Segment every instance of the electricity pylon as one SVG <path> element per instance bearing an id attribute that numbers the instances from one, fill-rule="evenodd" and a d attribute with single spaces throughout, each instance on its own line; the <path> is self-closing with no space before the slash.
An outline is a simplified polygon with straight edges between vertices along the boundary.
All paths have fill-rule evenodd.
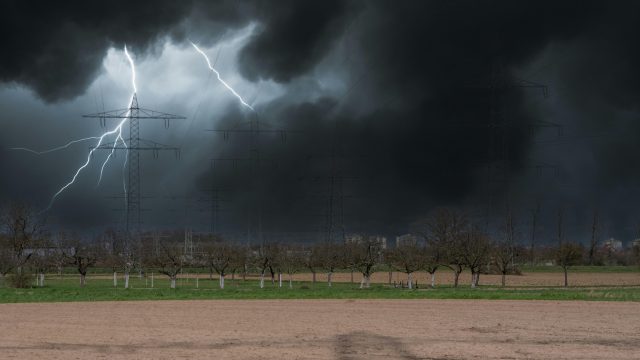
<path id="1" fill-rule="evenodd" d="M 157 157 L 160 151 L 173 151 L 178 159 L 180 154 L 180 149 L 144 139 L 140 137 L 140 119 L 155 119 L 164 120 L 167 129 L 171 120 L 186 119 L 185 117 L 156 111 L 139 107 L 136 93 L 134 95 L 129 108 L 82 115 L 86 118 L 98 118 L 103 127 L 107 119 L 129 119 L 129 136 L 125 141 L 127 145 L 112 142 L 99 145 L 96 149 L 112 151 L 117 150 L 125 150 L 127 154 L 127 184 L 124 196 L 126 203 L 126 215 L 125 230 L 128 240 L 138 239 L 141 231 L 141 194 L 140 151 L 152 151 L 154 157 Z"/>

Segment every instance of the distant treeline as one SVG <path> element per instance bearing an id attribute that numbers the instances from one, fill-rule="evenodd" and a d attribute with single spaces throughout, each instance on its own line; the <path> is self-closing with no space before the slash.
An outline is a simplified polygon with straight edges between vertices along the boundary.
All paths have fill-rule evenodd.
<path id="1" fill-rule="evenodd" d="M 80 275 L 80 285 L 84 286 L 88 269 L 97 266 L 112 269 L 115 287 L 118 272 L 124 273 L 124 286 L 129 287 L 129 274 L 134 271 L 146 272 L 155 271 L 168 276 L 172 289 L 176 284 L 177 275 L 186 267 L 207 268 L 210 274 L 218 274 L 221 289 L 228 274 L 244 276 L 258 273 L 263 288 L 266 276 L 282 285 L 283 275 L 288 275 L 289 285 L 293 274 L 299 272 L 312 272 L 314 283 L 317 273 L 326 273 L 328 286 L 332 286 L 332 274 L 338 271 L 347 271 L 361 275 L 360 287 L 369 287 L 372 272 L 383 269 L 405 272 L 409 289 L 414 286 L 413 274 L 422 270 L 431 275 L 431 287 L 436 287 L 437 269 L 447 268 L 454 272 L 454 287 L 457 287 L 460 274 L 467 269 L 472 275 L 471 287 L 478 287 L 481 274 L 493 273 L 502 275 L 502 286 L 506 281 L 506 275 L 519 273 L 518 267 L 524 264 L 549 263 L 562 267 L 565 277 L 565 286 L 569 286 L 567 272 L 571 266 L 586 264 L 640 264 L 640 246 L 624 249 L 596 246 L 585 247 L 581 244 L 564 239 L 561 218 L 559 222 L 557 243 L 553 246 L 524 246 L 518 237 L 512 221 L 508 216 L 501 233 L 491 236 L 461 210 L 449 208 L 437 209 L 424 219 L 413 236 L 390 248 L 378 237 L 360 236 L 337 242 L 321 242 L 314 244 L 270 243 L 252 246 L 234 243 L 214 234 L 199 236 L 195 242 L 186 241 L 183 231 L 156 233 L 129 234 L 110 230 L 94 240 L 64 233 L 50 234 L 35 212 L 23 205 L 12 205 L 2 211 L 0 238 L 0 275 L 3 279 L 9 275 L 10 284 L 17 286 L 31 286 L 34 274 L 39 285 L 44 286 L 44 273 L 52 271 L 62 272 L 65 267 L 73 266 Z"/>

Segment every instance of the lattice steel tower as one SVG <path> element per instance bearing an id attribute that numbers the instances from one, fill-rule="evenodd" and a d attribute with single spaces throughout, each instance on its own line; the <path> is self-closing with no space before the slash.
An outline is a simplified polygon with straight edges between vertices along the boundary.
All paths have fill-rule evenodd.
<path id="1" fill-rule="evenodd" d="M 125 210 L 126 216 L 125 231 L 129 240 L 137 238 L 141 230 L 141 196 L 140 151 L 152 151 L 154 158 L 158 156 L 159 151 L 174 150 L 176 157 L 179 157 L 179 148 L 165 145 L 149 140 L 141 139 L 140 134 L 140 119 L 159 119 L 165 121 L 165 128 L 169 127 L 170 120 L 185 119 L 185 117 L 146 109 L 140 107 L 135 92 L 129 108 L 84 115 L 85 118 L 99 118 L 103 127 L 107 119 L 129 119 L 129 136 L 126 140 L 126 145 L 117 142 L 105 143 L 96 148 L 109 151 L 118 150 L 123 150 L 127 152 L 127 183 L 124 195 L 126 206 Z"/>

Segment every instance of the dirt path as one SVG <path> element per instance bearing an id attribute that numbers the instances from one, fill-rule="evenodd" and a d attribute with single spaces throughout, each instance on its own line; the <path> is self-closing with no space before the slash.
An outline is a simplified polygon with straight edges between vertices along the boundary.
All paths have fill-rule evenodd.
<path id="1" fill-rule="evenodd" d="M 620 273 L 578 273 L 569 272 L 569 282 L 571 286 L 640 286 L 640 272 Z M 507 286 L 522 287 L 520 286 L 546 287 L 563 285 L 563 273 L 549 273 L 540 272 L 536 273 L 526 273 L 522 275 L 509 275 L 506 282 Z M 454 277 L 452 271 L 437 271 L 436 276 L 436 285 L 452 285 Z M 499 286 L 501 282 L 501 275 L 481 275 L 480 284 Z M 427 286 L 430 282 L 430 277 L 422 270 L 413 274 L 414 279 L 420 285 Z M 372 275 L 372 283 L 389 283 L 389 272 L 377 272 Z M 351 273 L 334 273 L 332 277 L 334 282 L 351 282 Z M 312 273 L 298 273 L 293 276 L 294 281 L 312 281 Z M 460 285 L 465 286 L 470 285 L 471 275 L 466 270 L 460 277 Z M 407 274 L 394 272 L 391 277 L 396 282 L 407 282 Z M 112 275 L 89 275 L 89 282 L 93 279 L 112 280 Z M 328 276 L 324 273 L 318 273 L 316 277 L 318 282 L 326 282 Z M 361 279 L 361 274 L 355 273 L 353 279 L 357 284 Z M 254 274 L 249 277 L 249 281 L 258 281 L 258 276 Z M 185 274 L 181 277 L 192 279 L 197 275 L 191 274 Z M 155 274 L 156 279 L 167 280 L 164 275 Z M 209 279 L 208 274 L 199 274 L 199 279 Z M 76 280 L 78 276 L 74 274 L 66 277 Z M 123 283 L 122 273 L 118 273 L 119 281 Z M 288 281 L 288 276 L 284 275 L 283 279 Z M 51 279 L 58 279 L 54 274 Z M 231 281 L 231 275 L 226 279 Z"/>
<path id="2" fill-rule="evenodd" d="M 569 282 L 571 286 L 640 286 L 640 273 L 573 273 L 569 272 Z M 526 273 L 520 276 L 507 276 L 507 286 L 563 286 L 563 273 Z M 436 283 L 439 285 L 446 284 L 448 285 L 453 284 L 454 277 L 452 272 L 448 271 L 440 271 L 436 273 Z M 499 286 L 501 283 L 501 275 L 482 275 L 480 278 L 480 284 L 485 285 L 492 285 Z M 389 276 L 387 272 L 375 272 L 372 277 L 372 282 L 377 283 L 388 283 Z M 414 280 L 423 285 L 430 284 L 430 277 L 423 271 L 413 274 Z M 334 273 L 333 280 L 337 282 L 349 282 L 351 277 L 349 273 Z M 464 286 L 470 284 L 471 276 L 469 272 L 465 271 L 460 277 L 460 284 Z M 407 281 L 407 274 L 395 272 L 392 275 L 392 281 Z M 313 275 L 304 273 L 294 275 L 294 280 L 300 280 L 311 281 Z M 317 274 L 317 281 L 326 281 L 326 274 Z M 361 274 L 357 273 L 354 276 L 354 281 L 359 282 L 361 278 Z"/>
<path id="3" fill-rule="evenodd" d="M 191 301 L 0 304 L 0 358 L 33 359 L 122 359 L 126 358 L 145 359 L 207 358 L 226 359 L 508 359 L 640 359 L 640 303 L 515 301 L 406 300 L 281 300 L 277 301 Z"/>

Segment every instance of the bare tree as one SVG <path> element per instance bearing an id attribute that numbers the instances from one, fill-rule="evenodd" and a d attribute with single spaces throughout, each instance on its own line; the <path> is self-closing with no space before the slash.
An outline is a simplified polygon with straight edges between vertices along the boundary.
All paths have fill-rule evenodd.
<path id="1" fill-rule="evenodd" d="M 269 260 L 269 269 L 271 274 L 272 284 L 274 284 L 274 275 L 277 275 L 278 287 L 282 287 L 282 275 L 284 266 L 283 259 L 284 255 L 281 253 L 286 252 L 286 248 L 283 245 L 275 243 L 277 244 L 267 244 L 266 248 Z"/>
<path id="2" fill-rule="evenodd" d="M 311 246 L 304 249 L 303 266 L 311 272 L 312 276 L 312 282 L 315 286 L 317 280 L 316 276 L 318 269 L 323 268 L 322 259 L 322 247 L 317 244 L 312 246 Z"/>
<path id="3" fill-rule="evenodd" d="M 468 221 L 466 215 L 462 212 L 455 209 L 443 208 L 439 208 L 434 211 L 423 223 L 421 234 L 425 239 L 432 257 L 437 258 L 440 264 L 451 269 L 454 273 L 454 287 L 458 286 L 460 273 L 464 270 L 465 264 L 461 238 L 465 230 L 468 226 Z M 432 268 L 432 285 L 437 267 L 433 264 Z"/>
<path id="4" fill-rule="evenodd" d="M 327 242 L 317 245 L 317 251 L 318 259 L 321 267 L 326 271 L 327 275 L 327 283 L 328 287 L 332 287 L 332 277 L 335 270 L 339 267 L 344 264 L 344 252 L 343 254 L 344 247 L 334 243 Z"/>
<path id="5" fill-rule="evenodd" d="M 176 241 L 166 240 L 159 240 L 155 246 L 149 246 L 148 243 L 144 250 L 145 263 L 153 267 L 158 268 L 158 272 L 169 277 L 170 281 L 170 288 L 175 289 L 177 277 L 185 264 L 185 260 L 183 252 L 183 245 Z"/>
<path id="6" fill-rule="evenodd" d="M 413 289 L 413 273 L 419 270 L 424 263 L 423 254 L 423 249 L 415 243 L 404 243 L 387 252 L 387 255 L 392 265 L 397 269 L 407 274 L 408 284 L 409 289 Z"/>
<path id="7" fill-rule="evenodd" d="M 232 280 L 235 273 L 239 271 L 241 272 L 243 281 L 245 281 L 249 266 L 251 261 L 249 255 L 248 249 L 245 246 L 235 245 L 233 247 L 233 253 L 232 260 L 230 265 L 230 269 L 232 274 Z"/>
<path id="8" fill-rule="evenodd" d="M 381 253 L 381 245 L 378 240 L 372 237 L 366 237 L 361 241 L 354 243 L 353 252 L 353 262 L 362 274 L 362 279 L 360 284 L 360 288 L 364 287 L 369 288 L 371 275 L 374 267 L 379 261 Z"/>
<path id="9" fill-rule="evenodd" d="M 260 288 L 264 288 L 264 280 L 267 269 L 270 269 L 271 257 L 271 253 L 268 249 L 268 245 L 266 246 L 262 246 L 258 249 L 253 251 L 253 259 L 257 268 L 260 270 L 260 280 L 259 284 Z"/>
<path id="10" fill-rule="evenodd" d="M 482 265 L 486 264 L 491 252 L 491 244 L 489 238 L 476 227 L 472 225 L 469 230 L 462 236 L 463 242 L 462 247 L 463 251 L 462 252 L 466 265 L 470 270 L 472 275 L 471 286 L 473 288 L 477 287 L 479 283 L 480 271 Z"/>
<path id="11" fill-rule="evenodd" d="M 591 237 L 588 254 L 589 265 L 594 265 L 598 242 L 599 232 L 600 227 L 598 210 L 595 208 L 593 215 L 591 229 Z"/>
<path id="12" fill-rule="evenodd" d="M 503 287 L 506 286 L 506 275 L 512 272 L 512 269 L 514 254 L 513 246 L 508 242 L 504 240 L 499 241 L 493 246 L 492 253 L 493 262 L 496 267 L 501 275 L 501 284 Z"/>
<path id="13" fill-rule="evenodd" d="M 568 269 L 572 266 L 576 265 L 582 260 L 584 252 L 584 248 L 580 245 L 575 243 L 569 242 L 564 242 L 557 247 L 556 254 L 556 261 L 558 265 L 562 267 L 564 275 L 564 287 L 568 287 Z"/>
<path id="14" fill-rule="evenodd" d="M 104 234 L 105 251 L 104 258 L 104 265 L 108 266 L 111 269 L 113 278 L 113 286 L 117 288 L 118 282 L 117 276 L 118 270 L 123 269 L 127 267 L 124 260 L 126 258 L 124 255 L 125 249 L 123 236 L 113 229 L 107 229 Z M 125 281 L 125 288 L 128 288 L 128 281 Z"/>
<path id="15" fill-rule="evenodd" d="M 391 285 L 393 280 L 393 272 L 398 269 L 395 265 L 394 260 L 394 256 L 393 251 L 394 253 L 395 248 L 391 248 L 393 249 L 385 249 L 383 252 L 383 259 L 382 261 L 386 268 L 388 273 L 388 285 Z"/>
<path id="16" fill-rule="evenodd" d="M 63 250 L 64 244 L 67 240 L 67 236 L 64 232 L 60 232 L 54 236 L 49 239 L 52 249 L 50 256 L 50 260 L 52 264 L 57 270 L 61 280 L 62 280 L 64 268 L 68 265 L 68 259 L 65 255 L 65 253 Z"/>
<path id="17" fill-rule="evenodd" d="M 35 244 L 34 248 L 32 251 L 32 255 L 29 261 L 32 266 L 33 266 L 36 273 L 36 282 L 39 287 L 44 287 L 45 273 L 55 266 L 55 254 L 57 249 L 54 248 L 52 243 L 48 237 L 41 237 Z"/>
<path id="18" fill-rule="evenodd" d="M 440 265 L 442 258 L 442 254 L 443 250 L 438 242 L 432 242 L 428 241 L 422 249 L 422 260 L 423 262 L 422 267 L 430 276 L 430 284 L 431 288 L 435 288 L 435 274 Z"/>
<path id="19" fill-rule="evenodd" d="M 501 275 L 501 285 L 506 287 L 506 275 L 515 270 L 514 262 L 515 258 L 515 250 L 516 236 L 514 216 L 510 208 L 508 207 L 502 229 L 502 238 L 493 246 L 492 255 L 494 264 L 500 273 Z"/>
<path id="20" fill-rule="evenodd" d="M 267 270 L 270 272 L 272 284 L 275 284 L 275 276 L 278 272 L 280 280 L 279 284 L 281 287 L 281 272 L 282 270 L 281 265 L 278 261 L 281 248 L 279 244 L 270 243 L 259 247 L 258 249 L 254 251 L 254 262 L 261 272 L 260 279 L 260 288 L 264 288 L 264 278 Z"/>
<path id="21" fill-rule="evenodd" d="M 210 270 L 210 272 L 215 271 L 219 276 L 219 288 L 224 290 L 225 284 L 225 277 L 229 268 L 233 266 L 235 258 L 237 252 L 234 246 L 223 242 L 213 242 L 203 246 L 203 250 L 204 260 L 207 266 Z"/>
<path id="22" fill-rule="evenodd" d="M 1 211 L 0 216 L 0 280 L 4 279 L 7 274 L 15 270 L 20 271 L 32 255 L 32 249 L 36 241 L 43 233 L 44 227 L 44 223 L 31 208 L 26 205 L 14 203 Z"/>
<path id="23" fill-rule="evenodd" d="M 632 247 L 632 252 L 635 259 L 636 264 L 639 266 L 640 266 L 640 243 L 634 243 L 634 245 Z"/>
<path id="24" fill-rule="evenodd" d="M 557 228 L 557 239 L 558 243 L 555 252 L 556 263 L 562 267 L 564 275 L 564 286 L 568 287 L 568 268 L 578 263 L 583 258 L 584 250 L 581 245 L 565 241 L 564 222 L 564 216 L 563 209 L 559 208 L 557 216 L 558 221 Z"/>
<path id="25" fill-rule="evenodd" d="M 68 260 L 68 264 L 75 266 L 80 276 L 80 286 L 83 287 L 86 285 L 86 276 L 89 268 L 93 267 L 100 258 L 102 254 L 102 249 L 97 243 L 84 240 L 77 236 L 72 236 L 71 238 L 63 239 L 58 245 L 60 250 Z"/>
<path id="26" fill-rule="evenodd" d="M 530 259 L 531 265 L 535 265 L 536 261 L 536 251 L 535 247 L 537 231 L 538 220 L 540 213 L 540 201 L 536 201 L 536 206 L 531 212 L 532 221 L 531 223 L 530 246 L 529 252 L 530 254 Z"/>
<path id="27" fill-rule="evenodd" d="M 297 246 L 289 246 L 282 248 L 279 254 L 280 258 L 278 262 L 280 263 L 283 270 L 287 273 L 288 277 L 289 288 L 293 288 L 293 284 L 292 280 L 293 274 L 300 270 L 304 265 L 304 253 L 302 248 Z"/>
<path id="28" fill-rule="evenodd" d="M 350 242 L 342 245 L 339 247 L 343 250 L 341 258 L 341 266 L 350 271 L 350 281 L 353 285 L 354 281 L 354 272 L 358 270 L 358 258 L 356 253 L 358 252 L 358 244 L 354 242 Z"/>

